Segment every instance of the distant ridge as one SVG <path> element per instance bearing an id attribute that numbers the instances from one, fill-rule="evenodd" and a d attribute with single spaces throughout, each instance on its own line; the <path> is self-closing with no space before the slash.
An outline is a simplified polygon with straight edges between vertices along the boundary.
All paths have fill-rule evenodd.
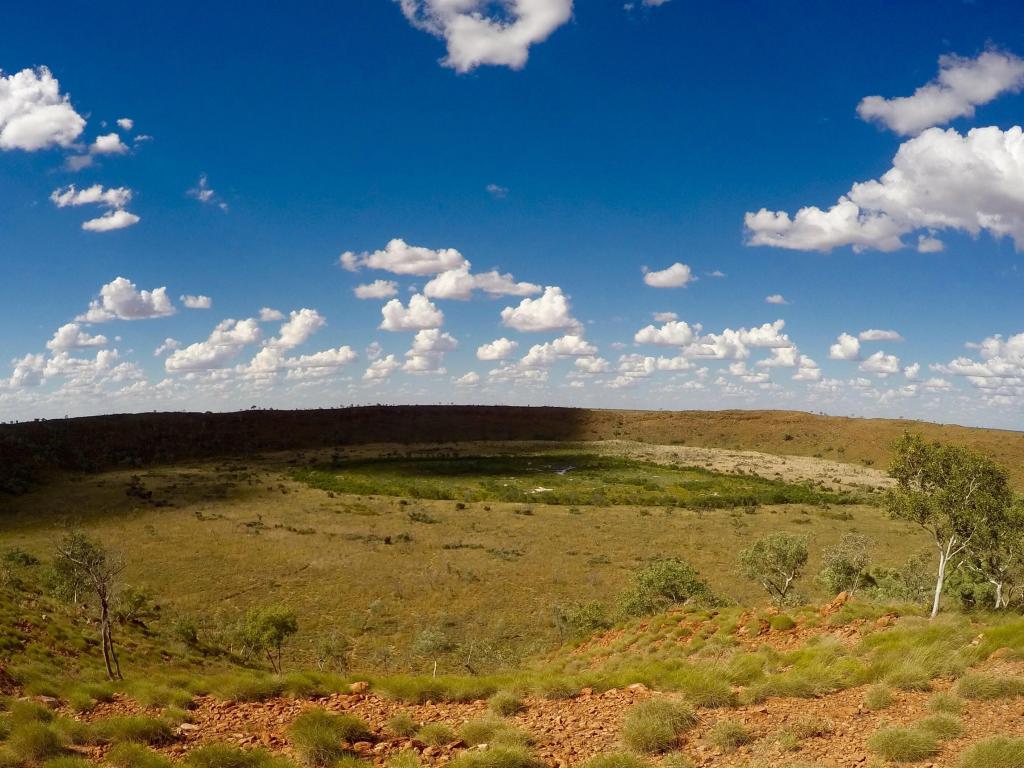
<path id="1" fill-rule="evenodd" d="M 251 453 L 372 443 L 409 443 L 528 440 L 563 441 L 614 439 L 756 451 L 785 455 L 817 456 L 845 462 L 885 467 L 891 442 L 905 430 L 920 432 L 927 438 L 966 444 L 986 453 L 1006 467 L 1018 487 L 1024 487 L 1024 433 L 904 420 L 833 417 L 794 411 L 734 410 L 712 411 L 638 411 L 535 407 L 453 405 L 449 406 L 373 406 L 310 410 L 253 410 L 225 413 L 148 413 L 87 417 L 0 425 L 0 489 L 19 490 L 38 472 L 53 469 L 91 471 L 114 466 L 141 466 L 203 458 L 243 456 Z"/>

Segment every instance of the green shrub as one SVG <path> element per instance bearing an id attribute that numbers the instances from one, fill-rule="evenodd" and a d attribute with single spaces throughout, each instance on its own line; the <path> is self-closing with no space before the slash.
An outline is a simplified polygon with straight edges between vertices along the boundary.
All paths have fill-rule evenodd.
<path id="1" fill-rule="evenodd" d="M 416 735 L 418 740 L 430 746 L 442 746 L 455 741 L 456 736 L 452 729 L 441 723 L 428 723 L 420 728 Z"/>
<path id="2" fill-rule="evenodd" d="M 367 741 L 371 736 L 369 729 L 365 722 L 351 715 L 335 715 L 321 709 L 312 709 L 305 712 L 295 719 L 288 732 L 289 741 L 303 762 L 312 766 L 329 766 L 346 753 L 340 742 Z"/>
<path id="3" fill-rule="evenodd" d="M 884 759 L 896 762 L 914 762 L 923 760 L 938 753 L 938 745 L 934 736 L 928 732 L 915 728 L 907 728 L 892 727 L 879 729 L 867 739 L 867 748 L 873 753 Z"/>
<path id="4" fill-rule="evenodd" d="M 190 768 L 288 768 L 291 764 L 286 760 L 276 757 L 263 749 L 245 750 L 222 744 L 210 744 L 191 751 L 184 760 L 184 765 Z"/>
<path id="5" fill-rule="evenodd" d="M 937 714 L 924 719 L 916 723 L 915 727 L 930 734 L 940 741 L 956 737 L 962 734 L 964 729 L 959 720 L 954 716 L 946 714 Z"/>
<path id="6" fill-rule="evenodd" d="M 32 723 L 47 723 L 53 720 L 54 712 L 47 707 L 37 702 L 26 699 L 20 699 L 11 702 L 8 708 L 9 717 L 14 725 Z"/>
<path id="7" fill-rule="evenodd" d="M 502 716 L 508 716 L 520 711 L 523 707 L 523 703 L 520 697 L 514 693 L 509 691 L 499 691 L 488 699 L 488 705 L 491 711 Z"/>
<path id="8" fill-rule="evenodd" d="M 669 699 L 653 699 L 635 705 L 627 711 L 622 727 L 622 738 L 626 746 L 637 751 L 649 753 L 664 752 L 677 743 L 681 735 L 695 724 L 698 718 L 690 706 L 682 702 Z"/>
<path id="9" fill-rule="evenodd" d="M 959 768 L 1024 768 L 1024 738 L 1013 738 L 1002 736 L 998 736 L 979 741 L 967 749 L 962 755 L 958 764 Z"/>
<path id="10" fill-rule="evenodd" d="M 965 709 L 965 703 L 958 697 L 950 693 L 937 693 L 928 700 L 927 706 L 929 711 L 935 714 L 940 714 L 961 715 Z"/>
<path id="11" fill-rule="evenodd" d="M 42 765 L 42 768 L 94 768 L 93 763 L 79 756 L 67 755 L 47 759 Z"/>
<path id="12" fill-rule="evenodd" d="M 587 760 L 581 764 L 580 768 L 650 768 L 650 764 L 635 754 L 628 752 L 611 752 L 597 755 Z"/>
<path id="13" fill-rule="evenodd" d="M 631 586 L 620 596 L 620 609 L 624 616 L 644 616 L 662 612 L 674 606 L 692 603 L 715 604 L 717 600 L 706 583 L 689 563 L 677 558 L 665 558 L 653 562 L 643 567 L 634 574 Z"/>
<path id="14" fill-rule="evenodd" d="M 96 721 L 90 729 L 95 740 L 104 743 L 110 743 L 129 742 L 139 744 L 156 745 L 170 740 L 173 735 L 173 730 L 170 724 L 165 720 L 141 715 L 135 716 L 114 717 Z"/>
<path id="15" fill-rule="evenodd" d="M 834 732 L 835 728 L 834 724 L 826 720 L 822 720 L 811 717 L 800 717 L 792 723 L 790 727 L 795 735 L 800 739 L 804 739 L 825 737 L 830 735 Z"/>
<path id="16" fill-rule="evenodd" d="M 421 762 L 419 754 L 412 750 L 404 750 L 388 758 L 385 762 L 385 768 L 420 768 Z"/>
<path id="17" fill-rule="evenodd" d="M 784 614 L 770 616 L 768 622 L 771 629 L 777 631 L 786 631 L 794 629 L 796 626 L 796 622 L 789 616 Z"/>
<path id="18" fill-rule="evenodd" d="M 838 544 L 824 548 L 822 555 L 822 566 L 817 578 L 828 594 L 835 595 L 846 592 L 852 596 L 865 579 L 870 562 L 869 551 L 872 543 L 869 537 L 854 533 L 845 533 Z"/>
<path id="19" fill-rule="evenodd" d="M 712 727 L 706 737 L 711 744 L 725 751 L 732 751 L 743 745 L 750 743 L 753 739 L 752 733 L 740 722 L 733 720 L 721 720 Z"/>
<path id="20" fill-rule="evenodd" d="M 671 687 L 685 694 L 686 698 L 697 706 L 710 708 L 726 706 L 730 706 L 735 703 L 735 695 L 725 674 L 718 668 L 705 669 L 699 668 L 690 668 L 680 672 L 671 678 Z"/>
<path id="21" fill-rule="evenodd" d="M 1013 697 L 1024 694 L 1024 681 L 1019 678 L 1007 677 L 999 677 L 977 673 L 969 673 L 962 676 L 955 687 L 956 692 L 961 698 L 977 700 L 988 700 Z"/>
<path id="22" fill-rule="evenodd" d="M 279 695 L 283 689 L 283 684 L 280 679 L 272 676 L 258 676 L 250 674 L 237 674 L 214 679 L 211 684 L 211 693 L 216 697 L 225 701 L 238 702 L 248 702 L 263 701 Z"/>
<path id="23" fill-rule="evenodd" d="M 40 722 L 29 722 L 18 726 L 13 729 L 7 741 L 7 747 L 16 759 L 21 763 L 40 763 L 50 758 L 60 756 L 64 750 L 64 742 L 58 733 L 49 726 Z"/>
<path id="24" fill-rule="evenodd" d="M 526 748 L 496 746 L 489 749 L 465 751 L 449 763 L 450 768 L 542 768 L 544 764 L 535 758 Z"/>
<path id="25" fill-rule="evenodd" d="M 408 713 L 402 712 L 391 717 L 385 725 L 386 731 L 396 737 L 406 738 L 410 737 L 416 733 L 418 726 L 416 722 Z"/>
<path id="26" fill-rule="evenodd" d="M 458 735 L 467 746 L 475 746 L 483 744 L 509 746 L 528 746 L 532 740 L 529 734 L 522 730 L 511 725 L 504 720 L 492 716 L 468 721 L 460 729 Z"/>
<path id="27" fill-rule="evenodd" d="M 894 698 L 891 689 L 886 684 L 877 684 L 868 688 L 866 693 L 864 702 L 866 707 L 872 711 L 878 711 L 886 709 L 894 703 Z"/>
<path id="28" fill-rule="evenodd" d="M 106 762 L 114 768 L 171 768 L 171 762 L 163 756 L 142 745 L 125 742 L 113 746 L 107 754 Z"/>

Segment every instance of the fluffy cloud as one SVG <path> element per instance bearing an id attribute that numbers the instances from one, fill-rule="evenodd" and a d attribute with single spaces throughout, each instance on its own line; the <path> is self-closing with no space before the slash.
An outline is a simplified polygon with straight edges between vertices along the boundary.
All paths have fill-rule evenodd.
<path id="1" fill-rule="evenodd" d="M 900 372 L 900 361 L 898 357 L 879 351 L 866 358 L 859 367 L 862 371 L 883 377 Z"/>
<path id="2" fill-rule="evenodd" d="M 905 246 L 902 237 L 918 229 L 937 230 L 952 229 L 976 235 L 984 231 L 995 237 L 1010 236 L 1019 250 L 1024 248 L 1024 130 L 1019 125 L 1004 131 L 996 127 L 975 128 L 963 136 L 954 130 L 929 129 L 902 144 L 893 161 L 893 167 L 879 179 L 856 184 L 827 211 L 813 206 L 800 209 L 792 218 L 787 212 L 763 210 L 745 215 L 749 245 L 823 251 L 849 245 L 856 250 L 871 249 L 893 251 Z"/>
<path id="3" fill-rule="evenodd" d="M 525 282 L 516 282 L 511 274 L 501 274 L 496 271 L 478 274 L 470 274 L 471 264 L 465 260 L 458 268 L 444 271 L 436 276 L 424 286 L 424 296 L 439 299 L 470 300 L 473 290 L 479 289 L 493 296 L 507 295 L 518 296 L 528 296 L 541 292 L 540 286 Z"/>
<path id="4" fill-rule="evenodd" d="M 471 371 L 458 378 L 454 379 L 453 383 L 457 386 L 463 386 L 472 387 L 478 385 L 481 379 L 480 375 L 473 371 Z"/>
<path id="5" fill-rule="evenodd" d="M 917 89 L 912 96 L 887 99 L 880 96 L 868 96 L 858 104 L 857 112 L 862 119 L 879 123 L 901 135 L 914 135 L 930 127 L 944 124 L 956 118 L 974 116 L 975 106 L 987 104 L 1004 92 L 1019 92 L 1024 84 L 1024 61 L 1011 54 L 994 51 L 987 51 L 974 59 L 945 54 L 939 60 L 939 73 L 935 80 Z"/>
<path id="6" fill-rule="evenodd" d="M 354 295 L 360 299 L 380 299 L 391 298 L 397 295 L 398 291 L 398 284 L 394 281 L 379 279 L 369 284 L 358 285 L 354 289 Z"/>
<path id="7" fill-rule="evenodd" d="M 719 334 L 712 333 L 701 337 L 686 350 L 687 355 L 693 357 L 708 357 L 716 359 L 744 359 L 750 356 L 750 348 L 781 348 L 793 346 L 791 340 L 782 330 L 786 323 L 781 319 L 771 323 L 767 323 L 753 328 L 725 329 Z"/>
<path id="8" fill-rule="evenodd" d="M 612 368 L 609 361 L 603 358 L 594 356 L 578 357 L 574 362 L 575 368 L 581 373 L 589 375 L 594 375 L 607 372 Z"/>
<path id="9" fill-rule="evenodd" d="M 676 312 L 669 311 L 655 312 L 651 314 L 655 322 L 662 323 L 678 320 L 678 315 Z"/>
<path id="10" fill-rule="evenodd" d="M 358 354 L 348 346 L 343 346 L 336 348 L 330 349 L 307 355 L 286 359 L 284 363 L 285 367 L 295 369 L 336 368 L 353 362 L 358 358 Z"/>
<path id="11" fill-rule="evenodd" d="M 284 319 L 284 314 L 278 310 L 268 307 L 262 307 L 259 313 L 259 318 L 260 322 L 272 322 L 279 321 Z"/>
<path id="12" fill-rule="evenodd" d="M 93 219 L 88 220 L 81 225 L 82 230 L 97 232 L 104 232 L 122 229 L 132 226 L 141 220 L 139 216 L 122 209 L 109 211 L 101 216 Z"/>
<path id="13" fill-rule="evenodd" d="M 266 342 L 267 346 L 276 349 L 287 350 L 299 346 L 304 343 L 317 331 L 326 325 L 326 320 L 316 309 L 303 308 L 291 312 L 288 319 L 280 328 L 278 335 Z"/>
<path id="14" fill-rule="evenodd" d="M 378 269 L 401 275 L 429 275 L 457 269 L 466 262 L 460 251 L 450 248 L 436 250 L 419 246 L 411 246 L 398 237 L 388 242 L 384 249 L 371 252 L 358 253 L 350 251 L 344 252 L 339 258 L 339 264 L 348 271 L 357 271 L 361 268 Z"/>
<path id="15" fill-rule="evenodd" d="M 788 305 L 789 301 L 781 294 L 772 294 L 765 297 L 765 302 L 769 304 L 780 305 Z"/>
<path id="16" fill-rule="evenodd" d="M 110 321 L 115 319 L 134 320 L 168 316 L 174 314 L 175 309 L 168 296 L 164 286 L 150 291 L 138 290 L 134 283 L 123 277 L 118 277 L 100 288 L 98 299 L 91 301 L 87 311 L 74 319 L 80 322 L 96 323 Z"/>
<path id="17" fill-rule="evenodd" d="M 477 358 L 481 360 L 493 361 L 506 359 L 512 355 L 519 346 L 518 342 L 503 337 L 479 346 L 476 352 Z"/>
<path id="18" fill-rule="evenodd" d="M 67 323 L 59 328 L 45 346 L 52 351 L 60 351 L 77 348 L 98 347 L 107 346 L 108 340 L 104 335 L 91 335 L 86 332 L 76 323 Z"/>
<path id="19" fill-rule="evenodd" d="M 94 154 L 122 154 L 127 153 L 128 148 L 121 140 L 118 134 L 113 132 L 108 134 L 98 136 L 90 147 L 90 151 Z"/>
<path id="20" fill-rule="evenodd" d="M 55 146 L 69 147 L 83 131 L 86 121 L 72 107 L 68 96 L 60 92 L 59 83 L 45 66 L 34 69 L 26 69 L 6 77 L 0 70 L 0 150 L 14 150 L 37 151 Z"/>
<path id="21" fill-rule="evenodd" d="M 519 69 L 526 64 L 530 46 L 543 41 L 571 18 L 573 0 L 457 0 L 398 0 L 405 16 L 415 27 L 445 40 L 448 53 L 442 64 L 463 73 L 482 65 L 496 65 Z"/>
<path id="22" fill-rule="evenodd" d="M 634 341 L 639 344 L 651 344 L 661 346 L 675 346 L 684 347 L 690 345 L 697 337 L 701 329 L 700 324 L 692 327 L 686 322 L 673 319 L 667 322 L 659 328 L 649 324 L 635 334 Z"/>
<path id="23" fill-rule="evenodd" d="M 366 381 L 380 381 L 387 380 L 395 370 L 399 368 L 400 364 L 396 359 L 394 355 L 389 354 L 386 357 L 373 361 L 364 373 L 363 378 Z"/>
<path id="24" fill-rule="evenodd" d="M 169 372 L 179 372 L 196 371 L 223 368 L 247 346 L 258 342 L 261 338 L 261 331 L 257 320 L 253 318 L 242 320 L 226 319 L 217 325 L 206 341 L 195 343 L 173 352 L 165 361 L 165 369 Z"/>
<path id="25" fill-rule="evenodd" d="M 869 329 L 859 333 L 858 337 L 860 341 L 868 342 L 885 341 L 903 341 L 903 337 L 895 330 Z"/>
<path id="26" fill-rule="evenodd" d="M 443 312 L 426 297 L 420 294 L 411 295 L 407 308 L 399 299 L 391 299 L 382 309 L 383 320 L 378 328 L 389 331 L 404 331 L 436 328 L 442 325 L 444 320 Z"/>
<path id="27" fill-rule="evenodd" d="M 534 299 L 525 298 L 517 307 L 507 307 L 500 312 L 503 325 L 521 332 L 545 332 L 561 330 L 579 331 L 582 325 L 571 314 L 571 307 L 568 299 L 557 286 L 548 286 L 541 297 Z"/>
<path id="28" fill-rule="evenodd" d="M 210 309 L 212 306 L 212 298 L 204 295 L 183 295 L 179 297 L 183 305 L 189 309 Z"/>
<path id="29" fill-rule="evenodd" d="M 119 127 L 123 130 L 127 131 L 131 131 L 134 126 L 134 120 L 130 118 L 119 118 L 116 122 Z"/>
<path id="30" fill-rule="evenodd" d="M 658 271 L 650 271 L 644 268 L 644 282 L 649 286 L 659 288 L 670 288 L 683 287 L 697 279 L 688 265 L 677 262 L 665 269 Z"/>
<path id="31" fill-rule="evenodd" d="M 858 338 L 846 333 L 841 333 L 837 339 L 836 343 L 831 346 L 829 352 L 829 359 L 850 361 L 858 359 L 860 354 L 860 342 Z"/>
<path id="32" fill-rule="evenodd" d="M 596 355 L 597 348 L 577 334 L 567 334 L 551 342 L 535 345 L 531 348 L 520 362 L 521 366 L 532 368 L 549 366 L 561 357 L 590 357 Z"/>
<path id="33" fill-rule="evenodd" d="M 446 373 L 442 364 L 444 354 L 457 348 L 457 340 L 449 334 L 436 328 L 419 330 L 413 340 L 412 346 L 406 353 L 406 361 L 403 366 L 403 370 L 410 373 L 435 373 L 439 374 Z"/>
<path id="34" fill-rule="evenodd" d="M 58 207 L 78 206 L 92 204 L 102 205 L 111 208 L 124 208 L 131 200 L 133 195 L 132 190 L 124 187 L 106 188 L 99 184 L 95 184 L 87 188 L 79 189 L 73 184 L 64 188 L 58 189 L 51 193 L 50 200 Z"/>
<path id="35" fill-rule="evenodd" d="M 181 348 L 181 343 L 177 340 L 168 336 L 154 351 L 153 356 L 159 357 L 170 352 L 172 352 Z"/>

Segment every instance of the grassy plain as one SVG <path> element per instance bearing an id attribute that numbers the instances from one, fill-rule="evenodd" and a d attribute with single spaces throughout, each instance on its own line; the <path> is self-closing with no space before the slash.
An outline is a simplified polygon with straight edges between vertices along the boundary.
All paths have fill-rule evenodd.
<path id="1" fill-rule="evenodd" d="M 77 525 L 121 552 L 127 561 L 126 582 L 155 594 L 167 617 L 192 617 L 211 629 L 233 621 L 248 608 L 277 602 L 296 610 L 302 630 L 292 662 L 311 661 L 316 644 L 335 635 L 353 639 L 352 663 L 358 668 L 417 671 L 462 672 L 469 662 L 476 670 L 508 666 L 559 641 L 553 616 L 559 607 L 599 600 L 611 608 L 637 566 L 661 555 L 689 559 L 719 594 L 747 603 L 764 601 L 759 587 L 738 575 L 736 552 L 761 535 L 780 530 L 807 535 L 810 545 L 809 575 L 815 573 L 821 549 L 853 530 L 875 539 L 874 561 L 894 566 L 928 545 L 912 527 L 887 519 L 862 489 L 854 496 L 778 480 L 650 464 L 550 446 L 535 446 L 530 455 L 418 460 L 368 449 L 341 456 L 332 450 L 255 456 L 242 461 L 208 461 L 142 469 L 59 476 L 31 493 L 10 500 L 0 519 L 0 540 L 48 559 L 62 526 Z M 824 598 L 809 576 L 798 587 L 811 598 Z M 757 504 L 782 498 L 801 503 Z M 553 492 L 528 493 L 538 487 L 554 488 Z"/>

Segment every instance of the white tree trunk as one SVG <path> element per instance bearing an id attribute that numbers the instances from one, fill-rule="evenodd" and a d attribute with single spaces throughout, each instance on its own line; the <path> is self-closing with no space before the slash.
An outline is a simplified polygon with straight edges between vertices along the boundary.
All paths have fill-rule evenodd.
<path id="1" fill-rule="evenodd" d="M 937 615 L 939 611 L 942 591 L 943 591 L 945 575 L 948 559 L 946 551 L 940 549 L 939 554 L 939 562 L 936 585 L 931 614 L 929 619 L 934 619 Z"/>

